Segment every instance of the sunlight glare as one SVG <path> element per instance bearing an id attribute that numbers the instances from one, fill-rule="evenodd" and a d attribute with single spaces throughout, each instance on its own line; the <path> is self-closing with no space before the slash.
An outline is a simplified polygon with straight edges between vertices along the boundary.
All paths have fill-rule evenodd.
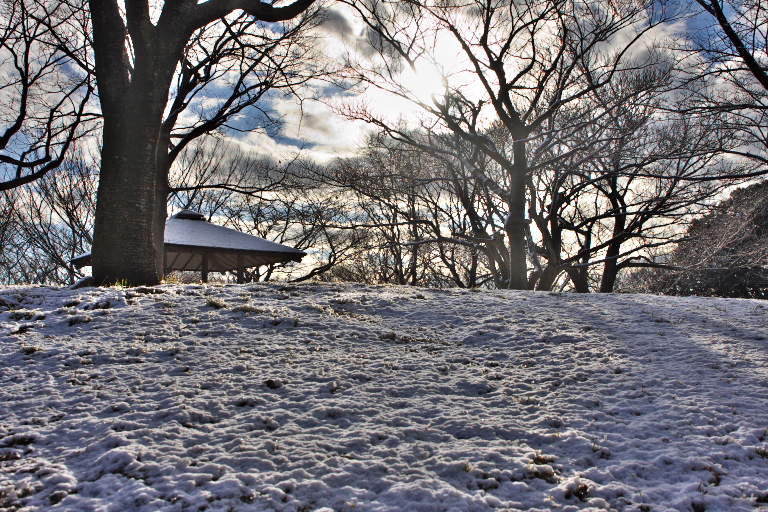
<path id="1" fill-rule="evenodd" d="M 407 94 L 421 103 L 431 104 L 433 96 L 438 97 L 443 96 L 445 89 L 444 80 L 444 76 L 436 66 L 430 63 L 423 61 L 417 65 L 416 71 L 410 68 L 405 70 L 401 76 L 401 80 L 400 85 Z"/>

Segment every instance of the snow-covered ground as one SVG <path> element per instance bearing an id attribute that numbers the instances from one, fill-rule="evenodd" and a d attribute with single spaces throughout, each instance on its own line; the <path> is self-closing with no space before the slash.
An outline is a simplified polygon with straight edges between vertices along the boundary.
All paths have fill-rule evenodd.
<path id="1" fill-rule="evenodd" d="M 177 285 L 154 288 L 59 289 L 40 287 L 0 288 L 0 510 L 133 511 L 457 511 L 515 510 L 734 511 L 768 509 L 768 301 L 641 296 L 438 290 L 346 284 L 254 285 Z"/>

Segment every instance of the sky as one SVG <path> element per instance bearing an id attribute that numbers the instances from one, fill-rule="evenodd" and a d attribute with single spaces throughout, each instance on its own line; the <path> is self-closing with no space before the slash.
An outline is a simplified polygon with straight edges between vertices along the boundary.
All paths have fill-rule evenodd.
<path id="1" fill-rule="evenodd" d="M 372 126 L 362 121 L 349 119 L 339 112 L 346 107 L 352 107 L 364 104 L 381 106 L 388 119 L 417 119 L 422 110 L 411 102 L 376 87 L 353 84 L 347 79 L 348 89 L 322 81 L 313 82 L 303 91 L 304 101 L 300 103 L 294 98 L 271 95 L 268 100 L 270 106 L 280 117 L 283 123 L 282 132 L 278 135 L 256 132 L 238 136 L 240 142 L 260 152 L 293 155 L 297 150 L 317 161 L 326 162 L 336 158 L 353 156 L 364 143 L 366 134 L 373 130 Z M 373 56 L 363 23 L 345 6 L 338 4 L 328 8 L 325 22 L 317 29 L 321 37 L 321 52 L 327 57 L 337 62 L 347 59 L 365 59 Z M 416 71 L 406 68 L 399 78 L 400 84 L 414 94 L 416 98 L 429 101 L 430 96 L 442 90 L 442 75 L 436 67 L 424 61 Z M 448 52 L 442 54 L 444 61 L 449 62 Z"/>
<path id="2" fill-rule="evenodd" d="M 239 136 L 241 142 L 260 151 L 276 154 L 291 154 L 298 150 L 316 160 L 327 161 L 337 157 L 353 156 L 364 141 L 366 133 L 374 129 L 372 125 L 350 119 L 341 112 L 346 109 L 363 107 L 390 121 L 401 120 L 415 127 L 425 115 L 423 109 L 408 99 L 391 93 L 387 89 L 408 95 L 411 99 L 432 105 L 432 95 L 441 96 L 447 80 L 451 87 L 461 87 L 463 92 L 471 97 L 479 97 L 484 94 L 476 75 L 467 71 L 468 64 L 461 57 L 461 48 L 454 37 L 444 31 L 430 33 L 431 47 L 417 60 L 415 69 L 406 66 L 389 85 L 380 80 L 373 86 L 356 85 L 347 90 L 321 82 L 314 82 L 304 91 L 305 101 L 300 106 L 293 98 L 271 97 L 268 104 L 283 118 L 283 131 L 278 137 L 258 132 Z M 338 61 L 346 59 L 369 66 L 376 62 L 376 56 L 370 44 L 364 24 L 350 8 L 342 4 L 329 4 L 325 22 L 317 29 L 321 37 L 322 53 L 327 57 Z M 702 22 L 687 20 L 664 25 L 655 30 L 634 48 L 639 52 L 643 52 L 647 41 L 673 36 L 684 36 L 687 29 Z M 614 40 L 627 40 L 630 30 Z M 405 31 L 416 29 L 408 26 Z"/>

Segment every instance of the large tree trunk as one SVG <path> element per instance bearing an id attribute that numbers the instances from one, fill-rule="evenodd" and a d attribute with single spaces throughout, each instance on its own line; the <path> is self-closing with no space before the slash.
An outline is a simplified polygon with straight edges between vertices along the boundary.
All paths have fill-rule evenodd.
<path id="1" fill-rule="evenodd" d="M 115 4 L 91 0 L 90 4 L 94 22 L 94 44 L 97 80 L 104 122 L 102 156 L 92 250 L 94 280 L 101 285 L 119 282 L 131 285 L 153 285 L 161 282 L 163 275 L 163 244 L 167 186 L 167 137 L 162 137 L 163 116 L 176 66 L 181 56 L 189 34 L 180 11 L 167 23 L 154 26 L 142 17 L 147 12 L 136 9 L 141 3 L 131 2 L 131 13 L 134 18 L 132 37 L 134 57 L 132 69 L 127 63 L 124 35 L 124 26 L 115 9 Z"/>
<path id="2" fill-rule="evenodd" d="M 589 293 L 589 286 L 588 273 L 586 268 L 580 267 L 579 268 L 573 267 L 569 267 L 565 269 L 571 281 L 574 286 L 576 293 Z"/>
<path id="3" fill-rule="evenodd" d="M 624 234 L 626 223 L 626 216 L 623 214 L 615 216 L 612 236 L 613 240 L 607 247 L 600 288 L 600 293 L 612 293 L 617 279 L 620 268 L 618 264 L 618 258 L 621 252 L 621 248 L 623 240 L 622 235 Z M 614 209 L 618 209 L 622 206 L 614 199 L 612 202 Z"/>
<path id="4" fill-rule="evenodd" d="M 525 142 L 517 140 L 514 144 L 514 163 L 510 173 L 509 196 L 509 213 L 505 225 L 505 230 L 507 235 L 509 247 L 509 273 L 505 288 L 520 290 L 528 289 L 526 242 L 526 180 L 528 165 Z"/>
<path id="5" fill-rule="evenodd" d="M 144 284 L 158 284 L 162 278 L 162 271 L 159 267 L 159 256 L 162 252 L 162 233 L 159 238 L 155 228 L 158 196 L 157 183 L 157 153 L 161 115 L 153 122 L 151 109 L 141 105 L 138 94 L 133 94 L 135 101 L 126 101 L 126 107 L 119 115 L 105 116 L 100 180 L 98 189 L 92 253 L 93 257 L 93 276 L 97 284 L 107 285 L 119 282 L 131 285 Z"/>
<path id="6" fill-rule="evenodd" d="M 554 285 L 557 278 L 560 274 L 561 270 L 558 264 L 548 263 L 542 271 L 539 279 L 534 288 L 539 291 L 550 291 Z"/>
<path id="7" fill-rule="evenodd" d="M 621 248 L 621 241 L 615 241 L 609 245 L 606 252 L 600 288 L 600 293 L 612 293 L 617 279 L 620 268 L 618 264 L 618 258 Z"/>
<path id="8" fill-rule="evenodd" d="M 167 99 L 175 65 L 183 48 L 181 43 L 176 51 L 150 52 L 138 55 L 130 84 L 125 88 L 122 96 L 116 98 L 107 94 L 101 98 L 104 123 L 101 170 L 97 198 L 97 204 L 92 251 L 93 257 L 93 277 L 97 284 L 112 284 L 119 282 L 131 285 L 158 285 L 163 278 L 164 256 L 163 244 L 168 181 L 167 140 L 162 128 L 163 112 Z"/>

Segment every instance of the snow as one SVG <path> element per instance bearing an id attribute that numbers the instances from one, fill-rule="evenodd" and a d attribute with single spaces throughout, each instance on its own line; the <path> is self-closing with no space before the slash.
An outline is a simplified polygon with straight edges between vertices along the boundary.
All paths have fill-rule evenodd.
<path id="1" fill-rule="evenodd" d="M 177 218 L 172 217 L 166 221 L 164 240 L 166 244 L 223 249 L 285 253 L 297 255 L 305 255 L 303 251 L 229 228 L 202 221 Z"/>
<path id="2" fill-rule="evenodd" d="M 346 284 L 171 285 L 152 288 L 87 288 L 5 287 L 0 292 L 0 510 L 41 511 L 487 511 L 494 510 L 748 511 L 768 509 L 768 304 L 762 301 L 622 295 L 583 295 L 534 292 L 438 290 Z"/>

